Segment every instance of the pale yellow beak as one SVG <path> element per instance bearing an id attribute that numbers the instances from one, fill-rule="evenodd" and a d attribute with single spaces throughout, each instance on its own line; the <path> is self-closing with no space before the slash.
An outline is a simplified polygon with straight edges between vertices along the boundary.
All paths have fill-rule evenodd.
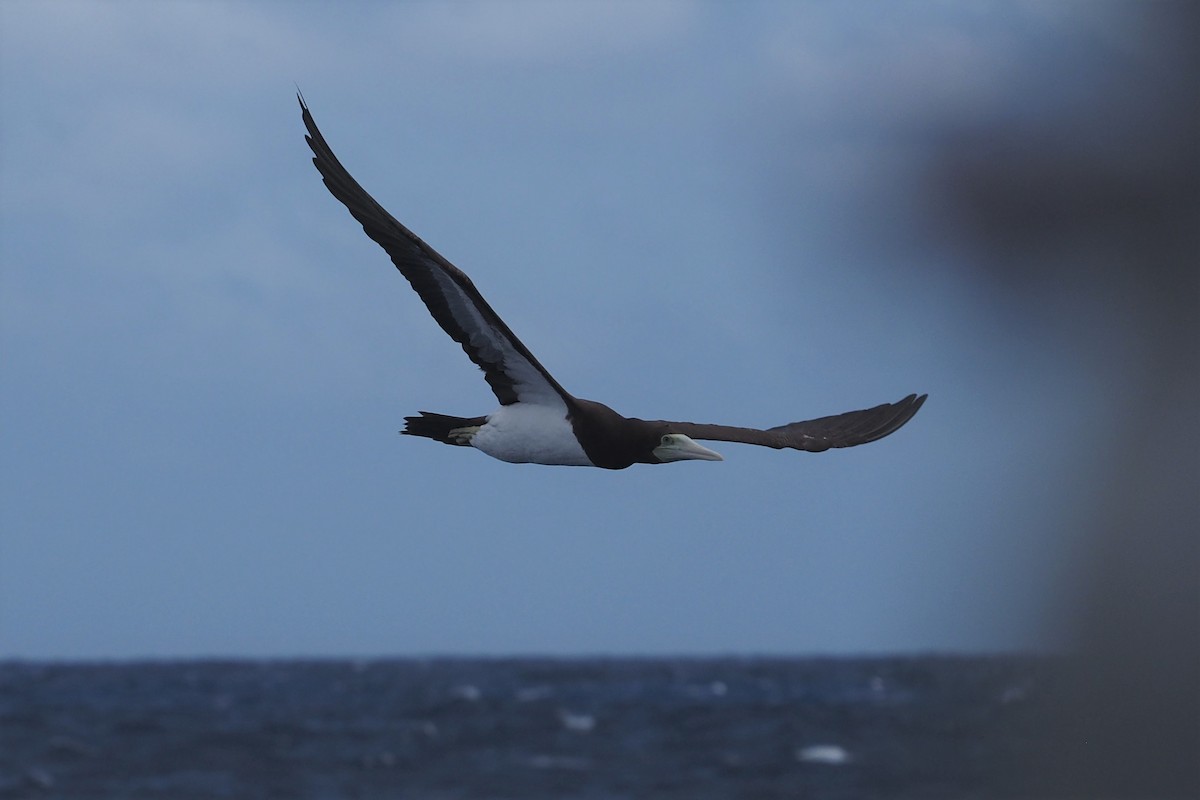
<path id="1" fill-rule="evenodd" d="M 670 462 L 684 460 L 722 461 L 723 457 L 718 453 L 699 444 L 686 435 L 680 434 L 667 434 L 659 446 L 653 450 L 653 454 L 662 462 Z"/>

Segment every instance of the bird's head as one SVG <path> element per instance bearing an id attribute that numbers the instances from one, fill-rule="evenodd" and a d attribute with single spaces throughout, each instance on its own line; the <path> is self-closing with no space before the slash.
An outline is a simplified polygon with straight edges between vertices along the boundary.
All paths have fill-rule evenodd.
<path id="1" fill-rule="evenodd" d="M 685 460 L 723 461 L 723 457 L 718 453 L 699 444 L 688 436 L 679 433 L 665 432 L 660 435 L 657 444 L 652 451 L 652 455 L 658 460 L 654 463 L 666 463 Z"/>

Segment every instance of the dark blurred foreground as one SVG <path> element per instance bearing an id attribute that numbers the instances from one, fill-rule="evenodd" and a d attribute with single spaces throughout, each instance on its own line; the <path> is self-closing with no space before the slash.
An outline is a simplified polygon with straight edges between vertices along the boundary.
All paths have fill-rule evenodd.
<path id="1" fill-rule="evenodd" d="M 996 798 L 1025 796 L 1031 788 L 1016 767 L 1034 757 L 1061 758 L 1057 736 L 1040 725 L 1040 713 L 1061 689 L 1062 667 L 1051 661 L 1010 658 L 908 658 L 904 659 L 474 660 L 195 662 L 80 665 L 0 663 L 0 798 L 291 798 L 687 798 Z"/>
<path id="2" fill-rule="evenodd" d="M 1074 656 L 1063 692 L 1045 712 L 1045 724 L 1060 740 L 1057 752 L 1031 759 L 1023 768 L 1039 790 L 1068 797 L 1200 797 L 1200 47 L 1200 3 L 1165 2 L 1079 5 L 1081 32 L 1090 13 L 1117 13 L 1128 36 L 1122 48 L 1083 48 L 1071 59 L 1050 53 L 1037 81 L 1023 87 L 1042 111 L 943 130 L 927 188 L 940 212 L 931 228 L 954 245 L 981 288 L 1008 306 L 1014 333 L 1033 331 L 1051 352 L 1091 369 L 1096 390 L 1106 395 L 1114 414 L 1087 442 L 1029 441 L 1030 458 L 1062 446 L 1084 450 L 1091 505 L 1074 510 L 1073 523 L 1086 533 L 1083 546 L 1064 568 L 1059 607 L 1046 609 L 1047 620 L 1067 620 L 1060 647 Z M 1063 475 L 1063 488 L 1078 484 L 1080 475 Z"/>

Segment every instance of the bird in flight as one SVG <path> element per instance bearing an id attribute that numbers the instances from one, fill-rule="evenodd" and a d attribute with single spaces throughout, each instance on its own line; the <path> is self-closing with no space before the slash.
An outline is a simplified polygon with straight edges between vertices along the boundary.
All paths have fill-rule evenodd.
<path id="1" fill-rule="evenodd" d="M 336 158 L 316 124 L 302 96 L 298 96 L 313 162 L 329 190 L 385 251 L 427 307 L 433 318 L 483 372 L 501 407 L 484 416 L 462 417 L 426 412 L 405 419 L 403 434 L 429 438 L 446 444 L 473 447 L 501 461 L 623 469 L 637 463 L 658 464 L 689 460 L 723 461 L 723 457 L 695 440 L 722 441 L 814 452 L 865 444 L 890 435 L 911 419 L 927 398 L 913 393 L 895 403 L 763 429 L 700 423 L 627 418 L 599 402 L 573 397 L 550 375 L 476 289 L 471 279 L 393 217 L 362 188 Z"/>

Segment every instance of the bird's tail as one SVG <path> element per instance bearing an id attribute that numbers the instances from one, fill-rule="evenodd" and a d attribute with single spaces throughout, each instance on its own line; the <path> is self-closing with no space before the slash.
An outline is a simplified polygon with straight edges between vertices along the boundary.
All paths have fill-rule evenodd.
<path id="1" fill-rule="evenodd" d="M 400 434 L 430 438 L 443 443 L 457 445 L 468 445 L 471 437 L 460 434 L 452 437 L 451 431 L 459 431 L 480 426 L 486 422 L 486 417 L 465 418 L 421 411 L 419 416 L 405 417 L 405 427 Z"/>

